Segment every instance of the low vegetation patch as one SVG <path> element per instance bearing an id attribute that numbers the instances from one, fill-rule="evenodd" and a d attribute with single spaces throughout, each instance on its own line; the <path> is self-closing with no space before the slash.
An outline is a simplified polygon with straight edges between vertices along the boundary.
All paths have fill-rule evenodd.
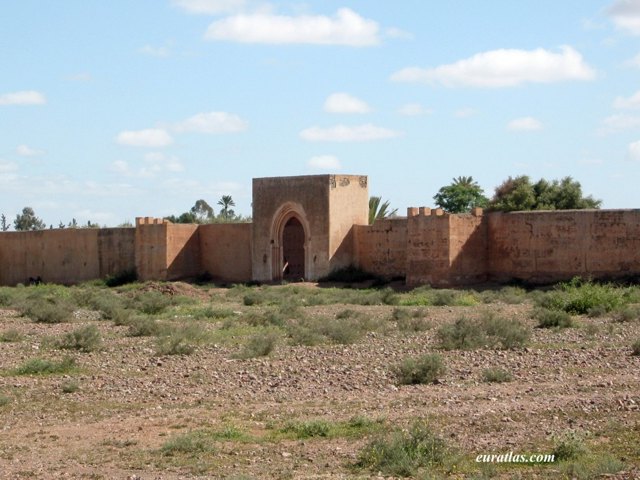
<path id="1" fill-rule="evenodd" d="M 424 384 L 437 383 L 439 378 L 445 373 L 446 369 L 441 355 L 435 353 L 425 355 L 418 357 L 412 357 L 406 358 L 394 368 L 394 372 L 397 378 L 398 383 L 404 385 Z"/>
<path id="2" fill-rule="evenodd" d="M 632 351 L 632 355 L 636 356 L 640 356 L 640 338 L 633 342 L 633 343 L 631 347 Z"/>
<path id="3" fill-rule="evenodd" d="M 489 347 L 507 349 L 512 349 L 524 346 L 530 337 L 530 333 L 526 326 L 516 320 L 512 320 L 497 316 L 491 313 L 486 313 L 479 319 L 471 319 L 464 316 L 457 319 L 454 323 L 445 325 L 438 330 L 437 335 L 441 348 L 445 350 L 471 350 L 484 347 Z"/>
<path id="4" fill-rule="evenodd" d="M 311 346 L 325 343 L 344 344 L 352 344 L 358 341 L 365 336 L 367 332 L 382 330 L 385 326 L 385 322 L 382 320 L 373 319 L 367 316 L 353 312 L 351 309 L 340 313 L 341 318 L 322 318 L 318 317 L 308 318 L 304 318 L 288 327 L 289 336 L 292 344 Z"/>
<path id="5" fill-rule="evenodd" d="M 539 306 L 546 309 L 560 311 L 576 315 L 587 315 L 590 311 L 597 312 L 609 312 L 629 302 L 628 294 L 624 289 L 611 284 L 596 283 L 591 281 L 585 281 L 577 277 L 570 281 L 558 284 L 555 289 L 540 297 L 538 301 Z"/>
<path id="6" fill-rule="evenodd" d="M 264 332 L 262 333 L 251 336 L 240 352 L 236 356 L 236 358 L 243 359 L 247 359 L 267 356 L 274 352 L 277 346 L 279 339 L 279 335 L 274 332 Z"/>
<path id="7" fill-rule="evenodd" d="M 200 343 L 207 338 L 207 332 L 202 326 L 196 323 L 192 323 L 178 327 L 169 328 L 158 339 L 156 347 L 156 355 L 190 355 L 195 349 L 196 344 Z"/>
<path id="8" fill-rule="evenodd" d="M 471 306 L 479 304 L 481 299 L 476 292 L 468 290 L 434 289 L 428 286 L 423 286 L 415 289 L 401 299 L 400 304 L 407 306 Z"/>
<path id="9" fill-rule="evenodd" d="M 573 319 L 570 314 L 562 310 L 553 310 L 545 308 L 539 308 L 534 312 L 533 316 L 538 322 L 538 328 L 568 328 L 574 326 Z"/>
<path id="10" fill-rule="evenodd" d="M 497 367 L 491 367 L 493 368 L 488 368 L 483 371 L 482 376 L 483 381 L 489 383 L 502 383 L 509 382 L 513 380 L 512 374 L 508 371 L 504 369 Z"/>
<path id="11" fill-rule="evenodd" d="M 215 452 L 215 448 L 214 443 L 210 435 L 205 430 L 195 430 L 172 438 L 163 444 L 160 450 L 162 455 L 169 456 L 184 455 L 194 457 L 204 453 L 211 453 Z"/>
<path id="12" fill-rule="evenodd" d="M 11 372 L 15 375 L 35 375 L 58 374 L 68 373 L 74 370 L 76 366 L 75 360 L 70 357 L 66 357 L 60 361 L 56 361 L 39 358 L 28 360 Z"/>
<path id="13" fill-rule="evenodd" d="M 446 442 L 432 431 L 430 427 L 424 422 L 415 422 L 408 431 L 402 430 L 397 430 L 389 434 L 377 437 L 372 441 L 360 452 L 356 466 L 367 469 L 373 472 L 381 472 L 385 475 L 405 477 L 415 476 L 419 473 L 428 474 L 429 469 L 443 464 L 450 452 Z"/>
<path id="14" fill-rule="evenodd" d="M 34 321 L 39 323 L 56 324 L 70 321 L 72 316 L 73 311 L 72 307 L 67 301 L 51 299 L 40 298 L 28 301 L 22 310 L 22 315 L 27 317 Z"/>
<path id="15" fill-rule="evenodd" d="M 97 350 L 101 347 L 102 341 L 100 332 L 95 325 L 87 325 L 76 329 L 73 331 L 66 334 L 56 342 L 56 346 L 61 349 L 76 350 L 83 352 L 91 352 Z"/>
<path id="16" fill-rule="evenodd" d="M 22 334 L 16 329 L 7 329 L 0 333 L 0 342 L 13 343 L 20 342 L 23 338 Z"/>

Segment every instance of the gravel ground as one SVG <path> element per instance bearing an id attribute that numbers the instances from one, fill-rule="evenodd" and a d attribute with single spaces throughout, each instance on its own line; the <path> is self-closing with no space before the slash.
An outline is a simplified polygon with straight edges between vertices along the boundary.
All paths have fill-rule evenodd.
<path id="1" fill-rule="evenodd" d="M 609 318 L 580 318 L 581 327 L 556 330 L 535 328 L 531 305 L 492 304 L 475 307 L 425 307 L 424 316 L 432 327 L 425 331 L 407 334 L 398 331 L 389 317 L 394 307 L 329 305 L 303 308 L 306 316 L 334 316 L 348 307 L 368 318 L 386 319 L 389 330 L 372 332 L 353 345 L 291 346 L 282 341 L 270 356 L 243 360 L 236 357 L 242 337 L 199 344 L 191 355 L 156 356 L 153 337 L 127 337 L 127 328 L 100 319 L 98 311 L 77 310 L 71 323 L 37 324 L 9 309 L 0 310 L 0 331 L 15 330 L 22 335 L 20 341 L 0 344 L 0 478 L 79 478 L 164 479 L 193 478 L 300 478 L 308 479 L 385 478 L 374 472 L 352 468 L 360 451 L 373 434 L 300 439 L 272 434 L 291 421 L 345 422 L 357 415 L 379 421 L 389 429 L 404 427 L 422 418 L 457 451 L 468 470 L 447 475 L 464 479 L 477 454 L 524 453 L 551 453 L 554 438 L 569 431 L 581 432 L 593 451 L 610 453 L 625 463 L 625 470 L 610 478 L 640 478 L 640 357 L 631 355 L 630 345 L 640 337 L 640 322 L 615 323 Z M 473 316 L 483 309 L 522 320 L 533 333 L 527 348 L 507 350 L 440 351 L 447 369 L 436 384 L 398 386 L 392 367 L 404 358 L 437 351 L 436 328 L 463 315 Z M 190 455 L 165 455 L 160 449 L 172 438 L 198 429 L 222 430 L 231 426 L 244 433 L 244 437 L 218 440 L 214 450 Z M 52 347 L 52 340 L 85 324 L 98 326 L 104 346 L 94 353 L 66 352 Z M 31 358 L 59 359 L 71 354 L 79 368 L 59 375 L 15 375 L 11 370 Z M 491 471 L 497 478 L 562 478 L 558 464 L 546 466 Z M 485 383 L 481 376 L 487 367 L 502 367 L 514 376 L 509 383 Z M 182 286 L 181 294 L 190 293 L 201 302 L 221 294 Z M 238 301 L 228 300 L 226 306 L 243 313 L 249 310 Z M 205 325 L 211 332 L 222 328 L 221 321 Z M 78 389 L 65 393 L 72 381 Z"/>

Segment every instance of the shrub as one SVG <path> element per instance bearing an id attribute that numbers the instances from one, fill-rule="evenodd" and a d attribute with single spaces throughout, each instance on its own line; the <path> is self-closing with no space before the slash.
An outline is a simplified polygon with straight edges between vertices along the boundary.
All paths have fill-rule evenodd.
<path id="1" fill-rule="evenodd" d="M 276 348 L 278 341 L 278 335 L 273 332 L 265 332 L 267 333 L 258 334 L 249 338 L 243 349 L 237 356 L 237 358 L 246 359 L 267 356 L 271 354 Z"/>
<path id="2" fill-rule="evenodd" d="M 195 319 L 215 319 L 217 320 L 224 319 L 235 316 L 235 314 L 232 309 L 214 308 L 212 306 L 208 306 L 199 309 L 195 311 L 194 315 L 193 315 Z"/>
<path id="3" fill-rule="evenodd" d="M 64 335 L 61 339 L 56 342 L 56 347 L 63 349 L 78 350 L 84 352 L 91 352 L 97 350 L 100 346 L 102 341 L 100 333 L 98 329 L 95 325 L 86 325 Z"/>
<path id="4" fill-rule="evenodd" d="M 640 338 L 633 343 L 631 347 L 632 349 L 632 355 L 636 356 L 640 356 Z"/>
<path id="5" fill-rule="evenodd" d="M 552 453 L 555 457 L 555 460 L 558 461 L 574 459 L 587 453 L 588 450 L 584 442 L 583 436 L 574 431 L 569 431 L 556 439 L 554 448 Z"/>
<path id="6" fill-rule="evenodd" d="M 157 343 L 156 350 L 156 355 L 190 355 L 195 349 L 195 343 L 201 342 L 206 335 L 206 331 L 199 324 L 190 324 L 185 326 L 168 330 L 165 335 L 159 338 Z"/>
<path id="7" fill-rule="evenodd" d="M 279 431 L 282 433 L 293 433 L 297 439 L 302 439 L 316 437 L 328 437 L 332 426 L 327 422 L 323 420 L 310 420 L 312 421 L 300 422 L 289 422 Z"/>
<path id="8" fill-rule="evenodd" d="M 628 306 L 614 312 L 613 319 L 614 321 L 622 323 L 636 320 L 640 318 L 640 308 L 636 306 Z"/>
<path id="9" fill-rule="evenodd" d="M 18 330 L 14 329 L 8 329 L 0 333 L 0 342 L 11 343 L 20 342 L 23 337 Z"/>
<path id="10" fill-rule="evenodd" d="M 442 326 L 437 333 L 441 348 L 445 350 L 455 350 L 453 349 L 470 350 L 484 346 L 487 342 L 487 337 L 481 325 L 476 321 L 464 317 L 460 317 L 452 324 L 447 324 Z"/>
<path id="11" fill-rule="evenodd" d="M 137 294 L 132 301 L 132 307 L 143 313 L 149 315 L 156 315 L 161 313 L 171 305 L 171 298 L 162 294 L 162 293 L 154 291 L 150 291 Z"/>
<path id="12" fill-rule="evenodd" d="M 129 321 L 129 328 L 128 335 L 132 337 L 153 336 L 159 335 L 163 331 L 163 326 L 159 322 L 154 319 L 146 317 L 135 317 Z"/>
<path id="13" fill-rule="evenodd" d="M 6 406 L 7 405 L 11 402 L 11 398 L 7 396 L 0 394 L 0 407 Z"/>
<path id="14" fill-rule="evenodd" d="M 123 285 L 137 281 L 137 274 L 135 269 L 124 271 L 105 277 L 104 282 L 107 287 L 115 287 Z"/>
<path id="15" fill-rule="evenodd" d="M 365 271 L 353 265 L 349 265 L 349 266 L 334 270 L 332 272 L 318 280 L 320 283 L 327 282 L 356 283 L 372 280 L 380 283 L 384 282 L 381 278 L 371 273 Z"/>
<path id="16" fill-rule="evenodd" d="M 584 281 L 576 277 L 570 281 L 560 284 L 552 291 L 543 296 L 539 301 L 541 307 L 553 310 L 558 310 L 573 314 L 588 314 L 589 310 L 596 309 L 597 312 L 608 312 L 613 310 L 627 302 L 624 290 L 613 285 L 609 284 L 601 284 L 588 281 Z"/>
<path id="17" fill-rule="evenodd" d="M 448 449 L 444 440 L 432 432 L 428 425 L 422 422 L 415 422 L 408 431 L 395 431 L 389 435 L 378 437 L 371 442 L 360 452 L 356 466 L 362 468 L 367 468 L 375 472 L 379 471 L 386 475 L 406 477 L 413 476 L 422 468 L 427 468 L 442 464 L 447 457 Z"/>
<path id="18" fill-rule="evenodd" d="M 0 287 L 0 306 L 11 306 L 16 300 L 16 296 L 13 289 L 5 287 Z"/>
<path id="19" fill-rule="evenodd" d="M 193 456 L 204 453 L 210 453 L 214 451 L 213 443 L 205 431 L 191 431 L 184 434 L 173 438 L 164 443 L 160 450 L 162 454 L 167 456 L 184 455 Z"/>
<path id="20" fill-rule="evenodd" d="M 573 320 L 570 314 L 564 311 L 552 310 L 543 308 L 541 309 L 537 309 L 534 313 L 534 318 L 538 320 L 538 328 L 551 328 L 555 327 L 562 328 L 573 327 Z"/>
<path id="21" fill-rule="evenodd" d="M 22 311 L 22 315 L 28 317 L 32 320 L 39 323 L 55 324 L 70 321 L 73 310 L 72 307 L 66 301 L 43 299 L 43 298 L 29 301 Z"/>
<path id="22" fill-rule="evenodd" d="M 496 368 L 488 368 L 484 370 L 482 376 L 484 381 L 488 383 L 500 383 L 509 382 L 513 380 L 511 373 L 506 370 L 500 368 L 494 367 Z"/>
<path id="23" fill-rule="evenodd" d="M 498 317 L 491 313 L 484 315 L 481 321 L 481 325 L 488 337 L 493 337 L 496 342 L 500 343 L 503 349 L 512 349 L 524 346 L 527 342 L 530 336 L 530 332 L 525 325 L 516 320 L 512 320 L 501 317 Z"/>
<path id="24" fill-rule="evenodd" d="M 445 373 L 445 369 L 442 358 L 439 354 L 429 354 L 416 358 L 410 357 L 403 360 L 400 364 L 395 367 L 394 372 L 399 383 L 404 385 L 436 383 L 439 377 Z"/>
<path id="25" fill-rule="evenodd" d="M 625 464 L 611 455 L 607 454 L 595 454 L 564 462 L 561 464 L 560 469 L 564 477 L 577 480 L 590 480 L 600 478 L 605 478 L 610 477 L 626 468 Z"/>
<path id="26" fill-rule="evenodd" d="M 79 390 L 79 385 L 77 381 L 71 380 L 67 380 L 61 385 L 61 389 L 63 393 L 73 393 Z"/>
<path id="27" fill-rule="evenodd" d="M 58 362 L 39 358 L 32 359 L 25 362 L 14 370 L 13 373 L 17 375 L 34 375 L 67 373 L 71 371 L 75 368 L 75 362 L 73 358 L 67 357 Z"/>

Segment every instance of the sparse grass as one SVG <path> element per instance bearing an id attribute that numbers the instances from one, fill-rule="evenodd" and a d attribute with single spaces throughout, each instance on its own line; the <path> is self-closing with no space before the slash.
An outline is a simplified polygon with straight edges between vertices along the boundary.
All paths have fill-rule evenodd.
<path id="1" fill-rule="evenodd" d="M 493 338 L 494 342 L 498 344 L 504 349 L 512 349 L 524 346 L 528 342 L 530 335 L 530 330 L 519 321 L 498 316 L 492 313 L 485 313 L 481 318 L 480 323 L 486 334 L 489 338 Z"/>
<path id="2" fill-rule="evenodd" d="M 484 382 L 491 383 L 502 383 L 509 382 L 513 380 L 512 374 L 508 371 L 504 369 L 498 367 L 486 368 L 488 369 L 483 370 L 482 378 Z"/>
<path id="3" fill-rule="evenodd" d="M 158 315 L 165 311 L 172 303 L 171 298 L 162 294 L 162 293 L 154 291 L 149 291 L 147 292 L 141 292 L 136 294 L 130 302 L 130 307 L 137 310 L 141 313 L 149 315 Z"/>
<path id="4" fill-rule="evenodd" d="M 452 324 L 448 324 L 444 325 L 438 330 L 437 335 L 441 348 L 445 350 L 472 350 L 486 345 L 487 341 L 485 332 L 478 322 L 463 316 L 459 318 Z"/>
<path id="5" fill-rule="evenodd" d="M 195 430 L 172 438 L 163 444 L 160 450 L 161 454 L 165 456 L 169 456 L 184 455 L 192 457 L 202 454 L 215 452 L 215 447 L 212 440 L 205 430 Z"/>
<path id="6" fill-rule="evenodd" d="M 251 336 L 241 351 L 237 354 L 236 358 L 245 359 L 268 356 L 275 350 L 279 340 L 279 335 L 274 332 L 267 332 L 269 331 Z"/>
<path id="7" fill-rule="evenodd" d="M 433 432 L 429 426 L 423 422 L 415 422 L 408 431 L 397 430 L 389 434 L 376 438 L 367 445 L 359 454 L 356 467 L 368 469 L 373 472 L 381 472 L 386 475 L 405 477 L 415 476 L 419 473 L 428 474 L 431 468 L 443 464 L 450 453 L 445 441 Z"/>
<path id="8" fill-rule="evenodd" d="M 423 286 L 415 289 L 402 297 L 400 301 L 400 305 L 411 306 L 471 306 L 476 305 L 481 302 L 481 298 L 476 292 L 468 290 L 434 289 L 428 286 Z"/>
<path id="9" fill-rule="evenodd" d="M 446 369 L 441 355 L 437 354 L 427 354 L 416 358 L 412 357 L 406 358 L 393 369 L 399 384 L 404 385 L 425 384 L 436 383 L 441 376 L 445 373 Z"/>
<path id="10" fill-rule="evenodd" d="M 3 407 L 11 403 L 11 398 L 5 395 L 1 394 L 0 395 L 0 407 Z"/>
<path id="11" fill-rule="evenodd" d="M 79 384 L 77 381 L 73 380 L 68 380 L 64 382 L 63 382 L 61 386 L 61 389 L 63 393 L 73 393 L 77 392 L 80 388 Z"/>
<path id="12" fill-rule="evenodd" d="M 638 339 L 634 341 L 632 345 L 631 344 L 632 355 L 636 356 L 640 356 L 640 338 L 638 338 Z"/>
<path id="13" fill-rule="evenodd" d="M 365 336 L 367 332 L 377 331 L 384 329 L 385 321 L 378 319 L 374 319 L 351 310 L 347 310 L 340 313 L 342 317 L 348 316 L 350 318 L 322 318 L 318 317 L 306 318 L 288 326 L 288 331 L 292 344 L 311 346 L 326 343 L 345 344 L 352 344 L 358 341 Z"/>
<path id="14" fill-rule="evenodd" d="M 90 352 L 98 350 L 101 346 L 102 342 L 102 338 L 99 329 L 94 325 L 86 325 L 66 334 L 56 342 L 57 348 L 71 350 L 77 350 L 83 352 Z"/>
<path id="15" fill-rule="evenodd" d="M 615 474 L 625 469 L 625 464 L 614 456 L 609 454 L 601 454 L 597 455 L 591 455 L 580 457 L 576 459 L 560 463 L 560 469 L 563 475 L 567 478 L 578 480 L 593 480 L 600 479 L 608 475 Z"/>
<path id="16" fill-rule="evenodd" d="M 462 316 L 453 323 L 444 325 L 438 330 L 437 335 L 441 348 L 445 350 L 471 350 L 487 346 L 505 349 L 512 349 L 524 346 L 530 337 L 530 333 L 526 326 L 518 321 L 497 316 L 492 313 L 484 313 L 479 320 L 469 318 Z"/>
<path id="17" fill-rule="evenodd" d="M 26 361 L 11 372 L 15 375 L 36 375 L 59 374 L 69 373 L 75 369 L 76 365 L 75 360 L 70 357 L 66 357 L 60 361 L 54 361 L 40 358 L 36 358 Z"/>
<path id="18" fill-rule="evenodd" d="M 23 337 L 21 333 L 16 329 L 7 329 L 0 333 L 0 342 L 11 343 L 16 343 L 22 341 Z"/>
<path id="19" fill-rule="evenodd" d="M 555 457 L 556 461 L 571 460 L 579 457 L 587 453 L 588 450 L 584 440 L 584 436 L 574 431 L 568 431 L 555 439 L 555 445 L 552 453 Z"/>
<path id="20" fill-rule="evenodd" d="M 534 312 L 533 316 L 538 322 L 538 328 L 568 328 L 574 326 L 573 320 L 570 314 L 562 310 L 553 310 L 545 308 L 540 308 Z"/>
<path id="21" fill-rule="evenodd" d="M 233 310 L 226 308 L 215 308 L 212 306 L 204 306 L 206 307 L 201 307 L 195 310 L 193 317 L 198 320 L 209 319 L 218 320 L 222 320 L 228 318 L 234 317 L 236 315 Z"/>
<path id="22" fill-rule="evenodd" d="M 279 431 L 284 434 L 291 433 L 297 439 L 303 439 L 315 437 L 328 437 L 331 430 L 331 424 L 324 420 L 309 420 L 311 421 L 297 422 L 289 422 Z"/>
<path id="23" fill-rule="evenodd" d="M 207 334 L 204 328 L 200 324 L 192 323 L 175 328 L 171 328 L 166 331 L 164 335 L 160 336 L 157 341 L 156 350 L 156 355 L 190 355 L 195 349 L 195 345 L 203 341 L 207 338 Z"/>
<path id="24" fill-rule="evenodd" d="M 612 317 L 613 321 L 621 323 L 633 321 L 637 321 L 640 317 L 640 306 L 635 305 L 633 306 L 626 306 L 615 311 L 613 313 Z"/>
<path id="25" fill-rule="evenodd" d="M 482 291 L 479 295 L 483 303 L 489 304 L 492 303 L 500 303 L 512 305 L 526 303 L 528 295 L 526 290 L 520 287 L 514 286 L 506 286 L 496 290 L 495 289 Z"/>
<path id="26" fill-rule="evenodd" d="M 374 420 L 362 415 L 355 416 L 346 421 L 332 421 L 321 419 L 317 419 L 298 421 L 287 421 L 284 426 L 276 430 L 271 436 L 272 440 L 277 440 L 281 438 L 302 440 L 312 438 L 358 438 L 368 434 L 379 432 L 385 428 L 384 421 L 380 419 Z"/>
<path id="27" fill-rule="evenodd" d="M 153 318 L 137 316 L 130 319 L 128 323 L 129 327 L 128 335 L 132 337 L 155 336 L 160 335 L 163 330 L 163 325 Z"/>

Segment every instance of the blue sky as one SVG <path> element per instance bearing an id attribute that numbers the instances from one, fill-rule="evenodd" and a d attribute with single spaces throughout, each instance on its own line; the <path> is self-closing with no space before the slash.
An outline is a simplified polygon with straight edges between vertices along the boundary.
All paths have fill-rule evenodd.
<path id="1" fill-rule="evenodd" d="M 11 221 L 27 205 L 49 224 L 92 221 L 111 227 L 139 216 L 162 216 L 186 211 L 201 197 L 214 206 L 221 195 L 232 194 L 240 214 L 251 214 L 251 179 L 255 177 L 333 173 L 368 174 L 371 195 L 382 195 L 403 213 L 408 206 L 430 206 L 438 189 L 460 175 L 475 177 L 489 196 L 506 177 L 523 174 L 551 179 L 571 175 L 606 208 L 640 208 L 640 0 L 508 1 L 504 0 L 296 1 L 211 0 L 3 1 L 0 22 L 0 209 Z"/>

